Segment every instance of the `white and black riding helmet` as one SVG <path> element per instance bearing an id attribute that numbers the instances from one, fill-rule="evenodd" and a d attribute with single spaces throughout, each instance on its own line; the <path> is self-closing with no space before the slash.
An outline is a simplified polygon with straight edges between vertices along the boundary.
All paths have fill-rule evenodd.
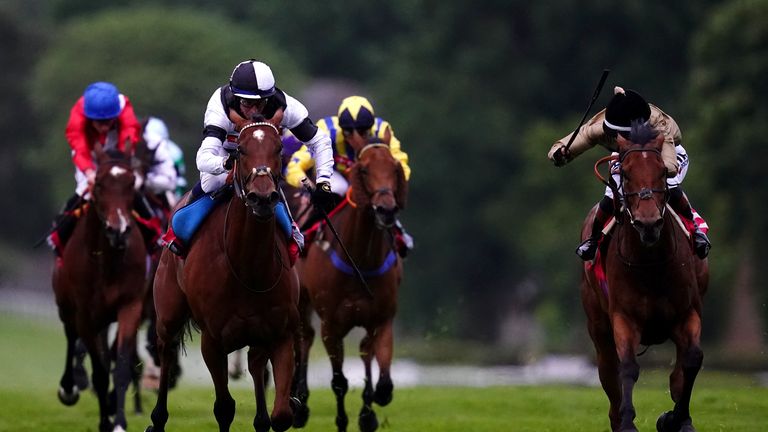
<path id="1" fill-rule="evenodd" d="M 234 69 L 231 75 L 229 85 L 232 92 L 235 96 L 245 99 L 263 99 L 271 97 L 275 94 L 275 80 L 272 72 L 269 66 L 262 62 L 252 59 L 239 63 Z"/>
<path id="2" fill-rule="evenodd" d="M 620 87 L 615 87 L 613 97 L 609 102 L 606 108 L 605 117 L 603 123 L 603 128 L 607 134 L 614 136 L 618 133 L 625 135 L 631 131 L 632 122 L 638 122 L 645 123 L 650 119 L 651 111 L 650 106 L 641 95 L 632 90 L 625 90 Z"/>

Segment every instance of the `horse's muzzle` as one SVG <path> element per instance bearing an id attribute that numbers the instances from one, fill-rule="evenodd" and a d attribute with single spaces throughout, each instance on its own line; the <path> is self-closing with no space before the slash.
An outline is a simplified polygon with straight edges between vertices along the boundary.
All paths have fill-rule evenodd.
<path id="1" fill-rule="evenodd" d="M 374 209 L 375 221 L 378 228 L 383 229 L 387 229 L 392 227 L 395 223 L 397 214 L 400 209 L 396 206 L 374 206 L 373 209 Z"/>
<path id="2" fill-rule="evenodd" d="M 245 201 L 246 205 L 252 212 L 256 216 L 262 218 L 268 218 L 274 215 L 274 210 L 277 203 L 279 202 L 280 196 L 277 191 L 272 191 L 266 195 L 253 192 L 247 192 Z"/>
<path id="3" fill-rule="evenodd" d="M 636 219 L 632 221 L 632 226 L 636 229 L 640 236 L 640 239 L 644 246 L 651 246 L 659 240 L 664 222 L 663 218 L 660 217 L 652 220 L 644 220 Z"/>

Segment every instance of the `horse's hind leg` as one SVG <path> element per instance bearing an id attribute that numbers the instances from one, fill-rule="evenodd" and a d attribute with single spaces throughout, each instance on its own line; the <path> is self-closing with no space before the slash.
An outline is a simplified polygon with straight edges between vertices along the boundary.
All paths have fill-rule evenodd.
<path id="1" fill-rule="evenodd" d="M 378 421 L 375 413 L 372 408 L 372 404 L 374 399 L 374 392 L 372 382 L 371 364 L 374 353 L 374 341 L 375 337 L 371 331 L 368 331 L 360 343 L 360 356 L 363 361 L 365 370 L 365 386 L 362 394 L 363 404 L 358 419 L 358 426 L 362 432 L 374 432 L 378 427 Z"/>
<path id="2" fill-rule="evenodd" d="M 227 355 L 214 339 L 207 333 L 203 332 L 201 339 L 201 349 L 204 360 L 209 371 L 214 385 L 215 391 L 214 414 L 218 424 L 220 432 L 224 432 L 229 431 L 232 422 L 234 418 L 236 404 L 228 389 L 228 370 Z M 264 369 L 262 368 L 259 373 Z"/>
<path id="3" fill-rule="evenodd" d="M 673 334 L 672 338 L 676 346 L 676 362 L 675 367 L 670 377 L 670 387 L 672 399 L 675 403 L 673 411 L 662 414 L 657 422 L 657 430 L 661 432 L 695 432 L 690 415 L 690 403 L 694 382 L 703 362 L 703 353 L 700 347 L 700 339 L 701 321 L 698 312 L 692 311 L 684 325 Z"/>
<path id="4" fill-rule="evenodd" d="M 337 407 L 336 425 L 339 432 L 345 432 L 348 425 L 348 418 L 345 411 L 344 400 L 346 394 L 348 390 L 348 382 L 343 373 L 343 361 L 344 357 L 343 336 L 339 333 L 331 329 L 325 320 L 321 327 L 321 336 L 332 366 L 333 375 L 331 385 L 336 398 Z"/>
<path id="5" fill-rule="evenodd" d="M 74 375 L 73 362 L 75 354 L 75 347 L 77 336 L 75 329 L 70 320 L 66 320 L 64 323 L 65 334 L 67 342 L 65 366 L 58 391 L 58 397 L 62 404 L 69 406 L 74 405 L 79 399 L 79 386 L 76 385 Z"/>

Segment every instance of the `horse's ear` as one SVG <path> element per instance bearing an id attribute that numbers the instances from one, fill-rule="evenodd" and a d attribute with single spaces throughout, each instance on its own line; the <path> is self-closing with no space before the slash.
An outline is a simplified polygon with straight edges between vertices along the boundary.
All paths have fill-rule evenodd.
<path id="1" fill-rule="evenodd" d="M 246 119 L 239 115 L 234 109 L 230 109 L 228 117 L 236 126 L 236 130 L 238 130 L 239 131 L 246 121 Z"/>
<path id="2" fill-rule="evenodd" d="M 665 138 L 663 133 L 659 133 L 654 140 L 654 147 L 660 150 L 663 148 L 664 138 Z"/>
<path id="3" fill-rule="evenodd" d="M 103 146 L 100 142 L 97 141 L 94 145 L 93 151 L 94 151 L 96 158 L 97 161 L 103 160 L 105 156 L 105 152 Z"/>
<path id="4" fill-rule="evenodd" d="M 351 199 L 356 205 L 363 206 L 367 206 L 369 202 L 369 198 L 365 191 L 362 179 L 362 175 L 360 171 L 361 163 L 359 162 L 352 167 L 349 178 L 351 190 Z"/>
<path id="5" fill-rule="evenodd" d="M 399 209 L 404 209 L 406 205 L 407 201 L 408 189 L 408 182 L 407 182 L 402 164 L 398 163 L 396 172 L 397 174 L 397 189 L 395 193 L 395 199 Z"/>
<path id="6" fill-rule="evenodd" d="M 617 134 L 616 140 L 619 150 L 625 149 L 631 145 L 630 141 L 622 136 L 621 134 Z"/>
<path id="7" fill-rule="evenodd" d="M 284 110 L 280 107 L 275 113 L 272 118 L 267 120 L 270 123 L 274 126 L 279 129 L 281 128 L 281 125 L 284 114 Z"/>

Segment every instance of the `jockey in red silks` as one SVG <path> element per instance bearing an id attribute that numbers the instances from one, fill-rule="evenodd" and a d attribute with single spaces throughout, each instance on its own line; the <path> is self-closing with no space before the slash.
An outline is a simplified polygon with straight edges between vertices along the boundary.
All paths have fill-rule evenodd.
<path id="1" fill-rule="evenodd" d="M 616 139 L 619 134 L 628 139 L 632 121 L 641 121 L 650 125 L 664 136 L 662 158 L 667 169 L 667 182 L 669 193 L 669 204 L 676 213 L 688 221 L 692 227 L 694 249 L 697 256 L 702 259 L 708 255 L 711 245 L 704 229 L 703 219 L 697 217 L 681 187 L 689 166 L 689 159 L 686 151 L 683 147 L 681 130 L 673 118 L 654 105 L 649 103 L 637 92 L 619 87 L 615 87 L 613 96 L 605 109 L 599 112 L 580 128 L 569 149 L 565 145 L 572 138 L 570 134 L 555 142 L 548 154 L 548 158 L 558 167 L 563 166 L 577 156 L 599 144 L 613 152 L 617 151 Z M 605 195 L 598 205 L 591 234 L 576 250 L 577 255 L 586 261 L 593 260 L 596 254 L 603 227 L 614 213 L 614 199 L 612 190 L 607 187 Z M 619 164 L 615 162 L 611 170 L 616 184 L 620 185 L 619 176 Z"/>
<path id="2" fill-rule="evenodd" d="M 119 91 L 115 85 L 107 82 L 94 82 L 86 87 L 84 92 L 71 109 L 65 132 L 65 136 L 72 150 L 72 157 L 75 168 L 76 190 L 54 222 L 54 229 L 48 238 L 48 242 L 59 257 L 75 225 L 76 217 L 75 213 L 82 203 L 90 197 L 89 191 L 95 180 L 96 167 L 93 160 L 92 153 L 96 142 L 100 143 L 105 150 L 124 150 L 126 143 L 136 144 L 139 140 L 141 128 L 129 99 Z"/>

